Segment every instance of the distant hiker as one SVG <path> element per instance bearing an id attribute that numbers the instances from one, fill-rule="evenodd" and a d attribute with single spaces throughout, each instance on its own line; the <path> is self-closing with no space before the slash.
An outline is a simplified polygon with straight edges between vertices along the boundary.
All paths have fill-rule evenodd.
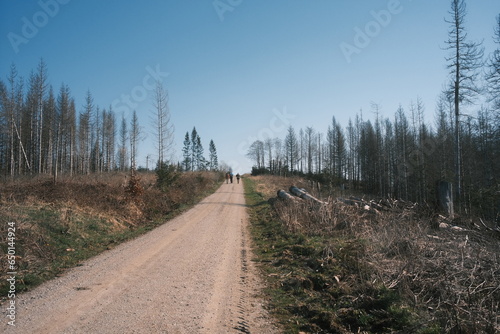
<path id="1" fill-rule="evenodd" d="M 233 182 L 233 174 L 231 171 L 230 176 L 230 180 L 232 184 Z"/>
<path id="2" fill-rule="evenodd" d="M 237 182 L 239 185 L 240 178 L 240 174 L 238 173 L 236 174 Z"/>
<path id="3" fill-rule="evenodd" d="M 230 173 L 228 171 L 226 174 L 226 182 L 228 185 L 230 177 Z"/>

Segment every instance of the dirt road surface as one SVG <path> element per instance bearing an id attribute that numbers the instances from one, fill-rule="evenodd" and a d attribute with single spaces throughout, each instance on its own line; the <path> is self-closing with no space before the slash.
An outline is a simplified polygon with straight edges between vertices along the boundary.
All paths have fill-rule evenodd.
<path id="1" fill-rule="evenodd" d="M 251 259 L 250 243 L 242 184 L 223 184 L 216 193 L 206 198 L 192 209 L 145 235 L 119 246 L 85 262 L 61 276 L 44 284 L 30 292 L 17 296 L 16 327 L 7 326 L 8 318 L 3 317 L 0 332 L 13 333 L 170 333 L 209 333 L 213 334 L 230 333 L 278 333 L 257 296 L 261 285 Z M 4 313 L 7 306 L 4 302 L 1 306 Z"/>

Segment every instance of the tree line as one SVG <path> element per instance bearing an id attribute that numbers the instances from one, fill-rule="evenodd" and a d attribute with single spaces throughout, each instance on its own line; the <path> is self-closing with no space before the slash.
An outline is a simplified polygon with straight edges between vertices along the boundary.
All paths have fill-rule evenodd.
<path id="1" fill-rule="evenodd" d="M 371 103 L 372 120 L 364 119 L 362 112 L 349 120 L 347 127 L 342 127 L 333 116 L 325 135 L 310 127 L 297 130 L 290 126 L 284 139 L 270 138 L 253 142 L 249 148 L 247 155 L 254 163 L 253 173 L 292 174 L 301 174 L 333 186 L 346 187 L 381 196 L 387 196 L 421 202 L 433 202 L 435 198 L 436 181 L 443 180 L 453 183 L 456 203 L 462 212 L 484 214 L 495 217 L 500 211 L 500 14 L 496 18 L 494 37 L 496 50 L 484 60 L 482 44 L 469 41 L 464 27 L 465 5 L 464 0 L 451 0 L 450 31 L 446 44 L 450 54 L 446 59 L 450 75 L 449 84 L 440 95 L 436 108 L 434 124 L 428 124 L 424 119 L 425 106 L 419 98 L 406 108 L 400 105 L 391 118 L 381 117 L 381 105 Z M 476 106 L 474 116 L 462 113 L 463 106 L 470 105 L 478 99 L 483 101 L 480 107 Z"/>
<path id="2" fill-rule="evenodd" d="M 0 80 L 0 173 L 5 176 L 52 174 L 56 177 L 60 174 L 85 174 L 126 168 L 125 158 L 128 147 L 122 137 L 117 154 L 117 134 L 116 117 L 111 107 L 107 110 L 95 106 L 91 92 L 87 92 L 84 105 L 81 112 L 77 112 L 75 101 L 71 94 L 69 86 L 63 83 L 56 94 L 48 81 L 48 73 L 46 63 L 41 58 L 36 71 L 32 71 L 27 82 L 19 76 L 15 65 L 12 63 L 6 84 Z M 134 112 L 131 133 L 136 133 L 139 126 Z M 122 123 L 122 132 L 126 132 L 126 124 Z M 138 142 L 132 139 L 132 147 Z M 131 159 L 136 159 L 132 154 Z M 137 152 L 134 146 L 133 152 Z"/>
<path id="3" fill-rule="evenodd" d="M 143 137 L 136 110 L 134 110 L 129 123 L 123 115 L 119 121 L 111 106 L 107 110 L 95 105 L 91 92 L 87 92 L 84 105 L 78 109 L 68 86 L 64 82 L 56 93 L 48 81 L 48 72 L 46 63 L 41 59 L 36 70 L 31 72 L 27 82 L 19 75 L 16 66 L 12 64 L 6 82 L 0 79 L 0 176 L 13 177 L 24 175 L 51 174 L 56 180 L 59 174 L 75 175 L 117 170 L 122 171 L 138 168 L 137 164 L 138 146 Z M 157 82 L 153 96 L 155 145 L 157 158 L 156 168 L 162 168 L 168 165 L 173 165 L 175 169 L 192 170 L 216 170 L 218 166 L 215 144 L 210 141 L 210 157 L 208 161 L 203 158 L 203 148 L 199 137 L 193 128 L 192 154 L 189 158 L 189 163 L 175 163 L 172 159 L 174 130 L 170 117 L 168 93 L 161 82 Z"/>

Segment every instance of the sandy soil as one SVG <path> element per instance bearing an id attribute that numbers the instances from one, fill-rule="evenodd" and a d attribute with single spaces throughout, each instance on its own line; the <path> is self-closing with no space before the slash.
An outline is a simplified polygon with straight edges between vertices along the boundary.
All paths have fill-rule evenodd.
<path id="1" fill-rule="evenodd" d="M 256 271 L 251 260 L 250 240 L 247 229 L 247 219 L 242 184 L 223 184 L 218 191 L 187 212 L 145 235 L 115 248 L 85 262 L 56 279 L 48 282 L 30 292 L 17 296 L 16 327 L 8 326 L 6 316 L 0 327 L 0 332 L 13 333 L 227 333 L 278 333 L 257 296 L 261 287 Z M 2 311 L 7 307 L 3 303 Z"/>

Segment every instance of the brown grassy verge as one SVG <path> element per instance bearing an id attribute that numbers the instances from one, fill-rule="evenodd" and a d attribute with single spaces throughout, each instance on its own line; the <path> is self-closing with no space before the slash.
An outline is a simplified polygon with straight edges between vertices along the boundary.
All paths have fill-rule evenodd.
<path id="1" fill-rule="evenodd" d="M 130 173 L 118 173 L 96 174 L 85 176 L 61 177 L 56 184 L 48 177 L 25 178 L 2 183 L 0 190 L 0 296 L 7 296 L 6 273 L 10 271 L 8 267 L 8 231 L 9 223 L 15 227 L 15 242 L 17 282 L 17 292 L 21 292 L 57 275 L 62 271 L 125 240 L 132 238 L 165 222 L 167 218 L 179 213 L 198 201 L 202 197 L 215 190 L 222 180 L 221 175 L 206 172 L 180 173 L 165 192 L 156 188 L 156 175 L 152 173 L 139 173 L 131 180 Z"/>

